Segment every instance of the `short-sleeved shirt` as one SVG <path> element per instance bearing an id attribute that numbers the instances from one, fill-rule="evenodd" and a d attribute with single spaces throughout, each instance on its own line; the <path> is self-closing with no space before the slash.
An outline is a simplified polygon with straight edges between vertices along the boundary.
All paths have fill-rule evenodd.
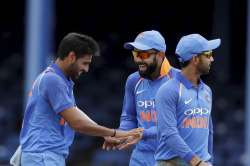
<path id="1" fill-rule="evenodd" d="M 62 71 L 56 64 L 53 64 L 50 66 L 37 77 L 30 92 L 27 104 L 24 115 L 23 123 L 21 131 L 20 139 L 20 143 L 22 147 L 22 151 L 26 152 L 30 152 L 39 153 L 47 151 L 51 151 L 64 156 L 65 158 L 68 154 L 69 147 L 72 143 L 74 138 L 74 130 L 64 120 L 59 113 L 66 109 L 71 108 L 75 106 L 75 100 L 73 92 L 73 88 L 74 84 L 71 79 L 66 77 Z"/>

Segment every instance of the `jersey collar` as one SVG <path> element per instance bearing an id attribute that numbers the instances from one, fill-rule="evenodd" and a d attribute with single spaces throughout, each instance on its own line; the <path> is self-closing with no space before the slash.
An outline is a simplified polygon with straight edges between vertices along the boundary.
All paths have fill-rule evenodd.
<path id="1" fill-rule="evenodd" d="M 68 79 L 65 75 L 61 69 L 57 64 L 53 63 L 53 65 L 52 63 L 50 67 L 53 68 L 56 73 L 65 80 L 65 83 L 66 81 L 68 85 L 73 86 L 74 86 L 74 83 L 71 78 Z"/>
<path id="2" fill-rule="evenodd" d="M 164 58 L 164 60 L 163 60 L 160 72 L 160 77 L 162 77 L 168 75 L 171 68 L 171 66 L 168 60 L 166 59 L 168 58 Z"/>
<path id="3" fill-rule="evenodd" d="M 181 72 L 178 72 L 176 75 L 176 77 L 185 87 L 189 89 L 193 87 L 196 87 L 184 76 L 183 76 Z M 204 82 L 200 79 L 200 84 L 199 82 L 198 88 L 202 88 L 204 86 Z"/>

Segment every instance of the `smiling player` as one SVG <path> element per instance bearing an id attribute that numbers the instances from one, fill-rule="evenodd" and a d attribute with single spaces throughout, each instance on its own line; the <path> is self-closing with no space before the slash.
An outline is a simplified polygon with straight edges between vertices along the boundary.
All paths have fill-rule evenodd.
<path id="1" fill-rule="evenodd" d="M 132 74 L 128 77 L 126 82 L 124 99 L 123 103 L 123 107 L 120 124 L 120 130 L 128 130 L 139 127 L 144 128 L 143 133 L 138 137 L 132 137 L 123 144 L 118 146 L 119 150 L 125 148 L 134 144 L 137 144 L 131 156 L 130 162 L 129 166 L 154 166 L 155 162 L 154 156 L 155 150 L 157 146 L 156 134 L 157 114 L 155 107 L 155 97 L 156 93 L 160 86 L 174 76 L 178 70 L 171 67 L 168 61 L 165 56 L 166 46 L 165 41 L 161 34 L 157 31 L 151 30 L 153 31 L 146 31 L 139 34 L 136 38 L 134 42 L 125 43 L 124 47 L 127 49 L 132 51 L 133 58 L 135 63 L 138 67 L 138 71 Z M 104 143 L 104 148 L 111 148 L 106 144 Z"/>

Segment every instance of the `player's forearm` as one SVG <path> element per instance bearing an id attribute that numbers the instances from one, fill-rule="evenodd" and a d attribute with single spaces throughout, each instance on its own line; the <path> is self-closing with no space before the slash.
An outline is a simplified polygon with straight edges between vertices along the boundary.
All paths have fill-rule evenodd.
<path id="1" fill-rule="evenodd" d="M 60 114 L 68 123 L 75 131 L 85 134 L 93 136 L 113 136 L 114 134 L 114 129 L 110 129 L 99 125 L 87 116 L 86 114 L 76 107 L 72 107 L 72 108 L 67 109 L 60 113 Z"/>
<path id="2" fill-rule="evenodd" d="M 130 130 L 136 128 L 137 128 L 137 122 L 136 118 L 131 116 L 132 117 L 125 116 L 121 116 L 121 119 L 119 129 L 124 130 Z"/>
<path id="3" fill-rule="evenodd" d="M 213 162 L 213 126 L 212 119 L 210 116 L 209 126 L 209 130 L 208 145 L 208 151 L 211 156 L 211 159 L 209 160 L 212 164 Z"/>
<path id="4" fill-rule="evenodd" d="M 172 135 L 168 135 L 164 136 L 168 139 L 165 140 L 168 147 L 176 153 L 179 157 L 183 159 L 188 163 L 190 162 L 190 161 L 195 155 L 193 151 L 191 149 L 180 136 L 178 133 L 173 133 Z"/>
<path id="5" fill-rule="evenodd" d="M 77 107 L 74 107 L 79 111 L 81 111 L 82 116 L 91 123 L 94 124 L 98 124 L 94 121 L 89 117 L 82 111 Z"/>
<path id="6" fill-rule="evenodd" d="M 205 162 L 192 151 L 188 146 L 182 139 L 181 137 L 178 137 L 178 133 L 175 137 L 171 136 L 169 137 L 171 138 L 166 140 L 170 143 L 168 143 L 168 147 L 170 147 L 177 155 L 183 159 L 192 166 L 210 166 L 209 164 Z M 174 143 L 175 142 L 177 143 Z"/>
<path id="7" fill-rule="evenodd" d="M 92 136 L 114 136 L 114 129 L 110 129 L 103 126 L 102 126 L 95 124 L 89 123 L 85 121 L 86 122 L 82 121 L 83 122 L 79 121 L 79 125 L 74 126 L 74 130 L 76 130 L 76 131 L 81 133 L 84 134 Z"/>
<path id="8" fill-rule="evenodd" d="M 75 130 L 81 133 L 93 136 L 113 136 L 114 132 L 114 129 L 110 129 L 99 125 L 86 115 L 84 112 L 80 111 L 80 109 L 76 108 L 77 109 L 81 112 L 80 116 L 82 117 L 78 119 L 80 120 L 79 121 L 74 123 L 75 125 L 72 126 Z"/>

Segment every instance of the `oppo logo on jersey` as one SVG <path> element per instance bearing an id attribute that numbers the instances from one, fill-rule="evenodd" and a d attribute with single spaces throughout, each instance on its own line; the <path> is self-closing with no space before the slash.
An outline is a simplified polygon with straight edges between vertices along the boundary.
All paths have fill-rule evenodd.
<path id="1" fill-rule="evenodd" d="M 155 108 L 155 104 L 154 100 L 145 100 L 143 101 L 137 101 L 137 106 L 140 107 L 144 107 L 146 109 L 150 107 L 153 108 Z"/>
<path id="2" fill-rule="evenodd" d="M 203 108 L 202 107 L 198 108 L 193 108 L 189 109 L 184 112 L 185 115 L 206 115 L 210 114 L 210 112 L 207 108 Z"/>

